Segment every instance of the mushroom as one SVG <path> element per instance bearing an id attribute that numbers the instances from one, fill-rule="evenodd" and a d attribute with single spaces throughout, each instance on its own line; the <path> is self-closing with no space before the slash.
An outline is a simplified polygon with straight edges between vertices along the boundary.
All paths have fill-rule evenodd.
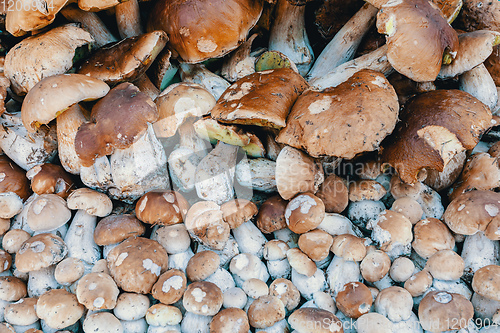
<path id="1" fill-rule="evenodd" d="M 341 257 L 346 260 L 351 261 L 362 261 L 365 257 L 367 255 L 366 240 L 355 236 L 350 234 L 341 234 L 343 235 L 338 235 L 333 238 L 333 242 L 331 247 L 331 251 L 337 256 Z"/>
<path id="2" fill-rule="evenodd" d="M 184 63 L 180 63 L 180 74 L 182 81 L 194 83 L 198 84 L 202 86 L 211 93 L 216 100 L 220 98 L 225 90 L 230 86 L 230 83 L 221 77 L 213 73 L 207 69 L 204 65 L 200 64 L 194 64 L 192 65 Z"/>
<path id="3" fill-rule="evenodd" d="M 428 270 L 423 270 L 418 272 L 417 272 L 404 282 L 404 289 L 410 293 L 412 297 L 417 297 L 422 295 L 426 293 L 431 287 L 433 283 L 433 277 Z"/>
<path id="4" fill-rule="evenodd" d="M 298 241 L 298 245 L 301 251 L 302 251 L 310 258 L 316 262 L 321 261 L 327 258 L 329 254 L 330 249 L 334 241 L 334 239 L 331 235 L 324 231 L 319 229 L 315 229 L 308 232 L 301 234 Z"/>
<path id="5" fill-rule="evenodd" d="M 249 332 L 250 326 L 248 322 L 248 317 L 244 310 L 233 308 L 227 308 L 222 310 L 212 318 L 212 320 L 210 323 L 210 331 L 217 332 L 224 332 L 245 333 Z"/>
<path id="6" fill-rule="evenodd" d="M 103 247 L 103 254 L 106 258 L 109 252 L 119 243 L 130 237 L 140 236 L 144 234 L 146 230 L 145 228 L 137 218 L 132 215 L 126 214 L 122 214 L 118 215 L 112 214 L 100 220 L 95 229 L 94 230 L 94 240 L 96 244 Z"/>
<path id="7" fill-rule="evenodd" d="M 344 313 L 348 317 L 356 319 L 365 314 L 369 312 L 373 301 L 371 293 L 368 287 L 362 283 L 356 282 L 351 282 L 346 284 L 342 290 L 337 294 L 336 301 L 336 305 L 338 309 Z"/>
<path id="8" fill-rule="evenodd" d="M 314 229 L 320 225 L 325 215 L 325 208 L 322 201 L 312 193 L 304 193 L 298 195 L 291 199 L 287 205 L 285 212 L 285 219 L 289 229 L 295 233 L 302 234 Z"/>
<path id="9" fill-rule="evenodd" d="M 58 263 L 55 268 L 54 275 L 55 280 L 60 284 L 64 286 L 68 286 L 72 284 L 78 280 L 83 276 L 85 272 L 85 268 L 84 264 L 80 259 L 68 257 Z"/>
<path id="10" fill-rule="evenodd" d="M 375 333 L 392 332 L 394 325 L 391 321 L 384 316 L 380 314 L 375 312 L 364 314 L 364 315 L 357 319 L 356 323 L 357 332 L 362 333 Z"/>
<path id="11" fill-rule="evenodd" d="M 253 34 L 242 44 L 227 58 L 222 66 L 221 71 L 221 75 L 230 82 L 234 82 L 242 78 L 247 75 L 252 74 L 256 71 L 255 66 L 256 59 L 256 55 L 251 53 L 252 45 L 254 41 L 258 36 L 258 34 Z"/>
<path id="12" fill-rule="evenodd" d="M 78 303 L 76 295 L 73 294 L 63 289 L 54 289 L 46 292 L 38 298 L 36 306 L 36 313 L 39 318 L 45 321 L 48 326 L 53 329 L 62 329 L 72 325 L 78 321 L 82 316 L 84 312 L 84 306 Z"/>
<path id="13" fill-rule="evenodd" d="M 258 158 L 254 159 L 242 159 L 236 166 L 235 175 L 239 184 L 247 188 L 254 189 L 263 192 L 272 193 L 277 191 L 276 181 L 275 177 L 276 165 L 275 161 L 270 160 L 263 158 Z"/>
<path id="14" fill-rule="evenodd" d="M 381 290 L 374 302 L 375 311 L 385 316 L 393 322 L 398 322 L 402 320 L 406 320 L 410 318 L 412 311 L 413 304 L 413 300 L 411 294 L 405 289 L 397 286 L 393 286 Z"/>
<path id="15" fill-rule="evenodd" d="M 401 197 L 392 202 L 391 210 L 395 211 L 402 214 L 408 218 L 412 224 L 415 224 L 422 219 L 423 214 L 423 210 L 419 203 L 414 199 L 410 197 Z"/>
<path id="16" fill-rule="evenodd" d="M 335 296 L 343 289 L 344 285 L 350 282 L 360 282 L 362 278 L 360 271 L 360 267 L 358 262 L 347 260 L 339 256 L 334 256 L 326 270 L 327 280 L 331 294 Z M 293 274 L 292 277 L 292 282 L 294 282 L 293 279 Z"/>
<path id="17" fill-rule="evenodd" d="M 411 222 L 402 214 L 388 210 L 383 211 L 376 219 L 369 221 L 367 228 L 372 230 L 371 238 L 380 245 L 380 249 L 386 252 L 389 256 L 394 258 L 405 254 L 409 254 L 411 249 L 411 242 L 413 238 Z"/>
<path id="18" fill-rule="evenodd" d="M 455 252 L 451 250 L 441 250 L 432 255 L 427 261 L 426 264 L 425 269 L 431 274 L 433 278 L 441 280 L 457 280 L 461 278 L 464 272 L 465 267 L 465 263 L 463 259 Z"/>
<path id="19" fill-rule="evenodd" d="M 212 201 L 200 201 L 191 206 L 185 218 L 185 224 L 186 228 L 193 238 L 213 249 L 218 250 L 222 250 L 228 241 L 230 233 L 230 226 L 223 219 L 223 213 L 218 204 Z"/>
<path id="20" fill-rule="evenodd" d="M 213 316 L 217 314 L 222 306 L 223 300 L 223 296 L 221 290 L 214 284 L 210 282 L 203 281 L 199 282 L 195 282 L 189 285 L 184 294 L 183 299 L 183 305 L 187 312 L 190 312 L 198 315 L 207 316 Z"/>
<path id="21" fill-rule="evenodd" d="M 161 326 L 167 329 L 165 326 L 176 325 L 180 323 L 182 319 L 182 314 L 178 307 L 158 303 L 148 308 L 145 317 L 147 322 L 150 326 L 149 329 L 155 326 Z"/>
<path id="22" fill-rule="evenodd" d="M 404 282 L 410 278 L 413 274 L 415 270 L 415 265 L 412 260 L 407 257 L 398 257 L 393 261 L 389 272 L 390 276 L 394 281 L 399 282 Z"/>
<path id="23" fill-rule="evenodd" d="M 89 273 L 79 280 L 76 289 L 76 295 L 79 303 L 85 306 L 89 311 L 95 311 L 105 309 L 111 309 L 115 308 L 119 292 L 117 285 L 112 278 L 108 274 L 100 273 Z"/>
<path id="24" fill-rule="evenodd" d="M 342 213 L 347 206 L 349 202 L 348 196 L 349 192 L 344 179 L 334 174 L 326 176 L 323 183 L 316 194 L 325 204 L 325 211 L 328 213 Z"/>
<path id="25" fill-rule="evenodd" d="M 23 0 L 22 2 L 18 3 L 18 7 L 15 7 L 16 10 L 8 10 L 5 21 L 6 30 L 13 35 L 17 37 L 27 34 L 28 32 L 40 29 L 52 23 L 55 19 L 56 15 L 66 4 L 68 0 L 57 0 L 50 3 L 44 2 L 33 4 L 27 0 Z"/>
<path id="26" fill-rule="evenodd" d="M 455 245 L 455 240 L 451 232 L 442 221 L 432 218 L 431 218 L 421 220 L 415 224 L 413 232 L 414 234 L 414 239 L 412 243 L 412 247 L 418 255 L 425 259 L 429 258 L 434 254 L 441 250 L 452 250 Z"/>
<path id="27" fill-rule="evenodd" d="M 237 285 L 242 286 L 245 281 L 252 278 L 256 278 L 261 280 L 265 282 L 269 279 L 269 274 L 265 265 L 257 256 L 250 254 L 246 253 L 242 253 L 233 257 L 231 260 L 229 269 L 233 276 Z"/>
<path id="28" fill-rule="evenodd" d="M 152 233 L 150 238 L 157 241 L 164 247 L 168 254 L 176 254 L 184 252 L 188 250 L 191 244 L 191 240 L 188 232 L 184 224 L 174 224 L 174 225 L 162 227 L 163 226 L 153 228 Z"/>
<path id="29" fill-rule="evenodd" d="M 142 196 L 136 203 L 135 214 L 139 220 L 145 223 L 155 225 L 171 225 L 184 222 L 183 220 L 189 208 L 189 204 L 186 200 L 180 193 L 173 191 L 150 191 Z"/>
<path id="30" fill-rule="evenodd" d="M 250 306 L 248 310 L 248 318 L 250 326 L 251 326 L 257 329 L 270 327 L 282 320 L 285 319 L 285 307 L 282 301 L 277 296 L 265 295 L 256 299 Z"/>
<path id="31" fill-rule="evenodd" d="M 125 321 L 132 321 L 140 319 L 145 317 L 150 306 L 149 298 L 145 295 L 134 293 L 121 293 L 118 297 L 116 304 L 113 310 L 114 315 L 120 320 Z"/>
<path id="32" fill-rule="evenodd" d="M 40 165 L 35 166 L 26 173 L 26 177 L 31 181 L 31 188 L 33 192 L 40 195 L 43 194 L 55 194 L 65 199 L 70 195 L 75 185 L 73 180 L 69 174 L 60 166 L 56 164 L 45 163 Z"/>
<path id="33" fill-rule="evenodd" d="M 292 329 L 299 333 L 307 333 L 311 332 L 324 333 L 343 333 L 342 323 L 334 314 L 328 311 L 314 308 L 302 308 L 294 311 L 288 319 L 288 321 Z"/>
<path id="34" fill-rule="evenodd" d="M 271 197 L 264 202 L 261 206 L 259 210 L 258 214 L 255 220 L 257 226 L 263 233 L 268 234 L 274 232 L 274 231 L 283 229 L 287 227 L 286 222 L 285 216 L 285 212 L 287 204 L 287 201 L 284 200 L 278 195 Z"/>
<path id="35" fill-rule="evenodd" d="M 5 317 L 5 321 L 10 324 L 16 326 L 26 326 L 34 324 L 38 321 L 38 317 L 35 310 L 37 301 L 37 298 L 24 298 L 14 303 L 8 304 L 5 308 L 4 313 Z"/>
<path id="36" fill-rule="evenodd" d="M 385 252 L 378 250 L 370 250 L 360 263 L 360 268 L 361 274 L 364 279 L 369 282 L 376 282 L 381 280 L 385 277 L 392 267 L 390 258 Z M 413 269 L 410 274 L 413 273 Z M 392 278 L 392 274 L 390 277 Z"/>
<path id="37" fill-rule="evenodd" d="M 3 154 L 0 158 L 0 204 L 1 210 L 0 218 L 5 219 L 9 219 L 20 213 L 23 208 L 23 203 L 30 195 L 30 187 L 24 171 Z"/>
<path id="38" fill-rule="evenodd" d="M 304 275 L 308 277 L 312 277 L 316 273 L 317 267 L 315 263 L 305 254 L 301 250 L 297 248 L 291 248 L 286 252 L 286 256 L 289 263 L 292 268 L 298 273 Z"/>
<path id="39" fill-rule="evenodd" d="M 181 271 L 177 269 L 170 269 L 161 275 L 153 286 L 151 291 L 151 295 L 162 303 L 165 304 L 173 304 L 181 299 L 186 289 L 187 281 L 185 274 Z"/>
<path id="40" fill-rule="evenodd" d="M 476 293 L 482 296 L 496 301 L 500 301 L 500 290 L 499 286 L 500 274 L 500 266 L 496 265 L 490 265 L 483 267 L 476 271 L 472 280 L 472 287 Z"/>
<path id="41" fill-rule="evenodd" d="M 479 231 L 473 235 L 466 236 L 463 245 L 461 256 L 465 263 L 464 280 L 471 281 L 474 273 L 481 268 L 492 264 L 496 265 L 500 265 L 500 245 L 498 241 L 493 241 L 486 236 L 484 232 Z"/>
<path id="42" fill-rule="evenodd" d="M 27 288 L 25 283 L 21 280 L 15 277 L 11 276 L 0 276 L 0 300 L 3 301 L 2 308 L 4 308 L 10 302 L 16 302 L 23 298 L 27 296 Z"/>
<path id="43" fill-rule="evenodd" d="M 55 230 L 64 225 L 71 219 L 71 212 L 67 207 L 65 200 L 54 194 L 42 194 L 33 199 L 27 208 L 27 212 L 26 221 L 30 229 L 36 232 L 49 232 Z"/>
<path id="44" fill-rule="evenodd" d="M 83 322 L 83 328 L 84 332 L 91 332 L 106 331 L 110 332 L 123 333 L 123 327 L 119 320 L 111 313 L 107 312 L 99 312 L 88 315 Z"/>

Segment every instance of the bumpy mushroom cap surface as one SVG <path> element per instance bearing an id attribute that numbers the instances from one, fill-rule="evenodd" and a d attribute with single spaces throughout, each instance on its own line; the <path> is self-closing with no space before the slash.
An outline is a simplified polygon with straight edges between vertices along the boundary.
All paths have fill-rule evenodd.
<path id="1" fill-rule="evenodd" d="M 398 117 L 399 107 L 396 92 L 383 75 L 377 72 L 369 70 L 363 70 L 350 77 L 347 81 L 333 88 L 328 88 L 320 92 L 312 90 L 305 91 L 297 100 L 292 109 L 288 118 L 287 125 L 279 134 L 275 141 L 297 148 L 306 150 L 311 156 L 316 157 L 323 155 L 341 157 L 350 159 L 359 153 L 376 150 L 383 139 L 394 130 Z M 363 135 L 359 135 L 361 127 Z"/>
<path id="2" fill-rule="evenodd" d="M 476 271 L 473 277 L 472 283 L 472 287 L 476 293 L 482 296 L 493 300 L 500 301 L 500 266 L 496 265 L 490 265 L 483 267 Z"/>
<path id="3" fill-rule="evenodd" d="M 68 251 L 67 246 L 61 238 L 53 234 L 47 233 L 43 233 L 32 237 L 25 241 L 17 253 L 15 259 L 16 268 L 21 272 L 28 272 L 37 270 L 48 267 L 57 263 L 65 257 Z"/>
<path id="4" fill-rule="evenodd" d="M 144 234 L 145 228 L 138 219 L 132 215 L 124 214 L 119 215 L 111 215 L 99 221 L 94 231 L 94 240 L 96 244 L 102 246 L 114 244 L 121 242 L 129 237 L 140 236 Z"/>
<path id="5" fill-rule="evenodd" d="M 63 289 L 53 289 L 46 292 L 39 297 L 36 306 L 36 312 L 39 318 L 45 321 L 48 326 L 54 329 L 62 329 L 72 325 L 80 319 L 84 312 L 84 306 L 78 303 L 77 296 Z"/>
<path id="6" fill-rule="evenodd" d="M 447 163 L 458 153 L 475 147 L 484 131 L 490 127 L 491 113 L 488 107 L 469 94 L 459 90 L 437 90 L 421 94 L 407 103 L 400 115 L 401 120 L 392 134 L 387 140 L 382 152 L 382 160 L 394 166 L 403 182 L 412 184 L 416 182 L 418 173 L 421 169 L 426 168 L 442 171 Z"/>
<path id="7" fill-rule="evenodd" d="M 276 128 L 283 128 L 286 124 L 286 119 L 291 107 L 299 96 L 308 86 L 307 82 L 299 74 L 288 68 L 279 68 L 281 69 L 270 70 L 259 72 L 246 76 L 227 88 L 211 112 L 212 117 L 221 122 L 225 123 L 253 125 Z"/>
<path id="8" fill-rule="evenodd" d="M 138 219 L 145 223 L 151 224 L 170 225 L 183 222 L 184 217 L 188 210 L 189 204 L 181 194 L 175 191 L 152 191 L 143 195 L 137 202 L 135 212 Z"/>
<path id="9" fill-rule="evenodd" d="M 463 3 L 462 9 L 457 19 L 460 26 L 466 31 L 471 31 L 483 29 L 498 31 L 500 31 L 500 3 L 496 1 L 466 0 Z"/>
<path id="10" fill-rule="evenodd" d="M 221 57 L 234 49 L 245 41 L 248 32 L 257 22 L 263 9 L 263 2 L 250 0 L 212 1 L 175 1 L 163 0 L 157 2 L 153 8 L 148 23 L 148 30 L 164 30 L 170 38 L 169 45 L 179 54 L 183 61 L 190 63 L 196 63 L 212 58 Z"/>

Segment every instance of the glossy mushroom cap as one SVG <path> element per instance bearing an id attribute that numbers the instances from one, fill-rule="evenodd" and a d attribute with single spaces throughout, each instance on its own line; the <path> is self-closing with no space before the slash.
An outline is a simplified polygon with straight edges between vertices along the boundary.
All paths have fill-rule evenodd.
<path id="1" fill-rule="evenodd" d="M 171 225 L 183 222 L 184 218 L 187 213 L 189 206 L 189 204 L 181 194 L 175 191 L 152 191 L 143 195 L 137 202 L 135 212 L 138 219 L 147 224 Z"/>
<path id="2" fill-rule="evenodd" d="M 26 172 L 26 176 L 31 182 L 32 191 L 38 194 L 54 194 L 58 195 L 64 199 L 66 199 L 70 193 L 74 190 L 75 185 L 71 176 L 60 166 L 56 164 L 44 163 L 36 166 Z"/>

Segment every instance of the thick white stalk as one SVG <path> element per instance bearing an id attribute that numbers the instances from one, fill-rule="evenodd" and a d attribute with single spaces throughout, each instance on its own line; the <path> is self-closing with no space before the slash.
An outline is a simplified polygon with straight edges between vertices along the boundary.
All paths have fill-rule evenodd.
<path id="1" fill-rule="evenodd" d="M 263 249 L 264 245 L 267 241 L 266 237 L 263 234 L 255 225 L 252 221 L 248 221 L 241 224 L 238 228 L 232 229 L 233 235 L 238 244 L 239 248 L 242 253 L 250 253 L 257 256 L 261 259 L 263 258 Z"/>
<path id="2" fill-rule="evenodd" d="M 467 236 L 464 242 L 461 256 L 464 260 L 465 264 L 464 277 L 470 281 L 474 273 L 481 268 L 488 265 L 500 265 L 500 246 L 499 241 L 495 241 L 488 239 L 482 231 L 478 231 L 476 234 Z"/>
<path id="3" fill-rule="evenodd" d="M 113 184 L 112 181 L 111 168 L 109 160 L 107 156 L 103 156 L 96 159 L 93 165 L 89 167 L 81 167 L 80 172 L 80 176 L 83 183 L 87 186 L 91 188 L 96 189 L 107 190 Z"/>
<path id="4" fill-rule="evenodd" d="M 486 105 L 492 110 L 494 109 L 498 101 L 498 97 L 497 88 L 493 79 L 484 64 L 481 64 L 477 66 L 461 75 L 459 81 L 460 82 L 459 89 L 468 93 L 475 97 Z"/>
<path id="5" fill-rule="evenodd" d="M 53 289 L 57 289 L 62 286 L 55 280 L 54 274 L 55 268 L 55 264 L 46 268 L 43 268 L 39 270 L 29 272 L 29 277 L 27 287 L 29 297 L 38 297 L 47 291 Z"/>
<path id="6" fill-rule="evenodd" d="M 192 64 L 182 63 L 180 66 L 180 74 L 182 81 L 196 83 L 201 85 L 209 91 L 213 96 L 217 101 L 224 92 L 230 85 L 230 83 L 221 77 L 213 73 L 206 69 L 204 65 L 200 64 Z"/>

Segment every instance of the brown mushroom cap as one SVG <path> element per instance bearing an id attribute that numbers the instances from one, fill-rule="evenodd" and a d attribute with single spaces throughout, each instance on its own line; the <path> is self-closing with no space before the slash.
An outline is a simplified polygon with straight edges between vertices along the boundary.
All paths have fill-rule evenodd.
<path id="1" fill-rule="evenodd" d="M 489 299 L 500 301 L 500 266 L 496 265 L 488 265 L 477 270 L 473 276 L 472 285 L 473 290 L 480 295 Z"/>
<path id="2" fill-rule="evenodd" d="M 316 229 L 303 234 L 299 236 L 298 244 L 299 248 L 310 258 L 315 261 L 320 261 L 326 259 L 329 254 L 333 241 L 333 237 L 326 232 L 318 229 Z"/>
<path id="3" fill-rule="evenodd" d="M 398 246 L 409 246 L 413 238 L 411 222 L 402 214 L 388 210 L 386 210 L 379 214 L 376 220 L 370 220 L 369 227 L 373 230 L 371 238 L 380 244 L 380 249 L 384 251 L 388 252 Z"/>
<path id="4" fill-rule="evenodd" d="M 179 54 L 183 61 L 190 63 L 196 63 L 212 58 L 221 57 L 243 43 L 250 29 L 257 23 L 263 8 L 261 1 L 246 0 L 242 1 L 221 1 L 208 3 L 203 1 L 190 2 L 178 1 L 157 1 L 153 8 L 148 23 L 148 31 L 157 30 L 164 30 L 170 38 L 169 46 Z"/>
<path id="5" fill-rule="evenodd" d="M 59 165 L 48 163 L 43 163 L 45 164 L 37 165 L 31 169 L 26 173 L 26 177 L 31 181 L 31 189 L 38 194 L 56 194 L 65 200 L 74 188 L 75 184 L 71 176 Z"/>
<path id="6" fill-rule="evenodd" d="M 14 36 L 21 36 L 26 34 L 27 32 L 41 29 L 53 22 L 57 14 L 66 4 L 68 0 L 54 0 L 51 4 L 45 3 L 45 5 L 36 3 L 36 4 L 28 2 L 21 2 L 18 4 L 19 8 L 14 8 L 17 10 L 8 10 L 7 12 L 5 24 L 6 30 Z"/>
<path id="7" fill-rule="evenodd" d="M 474 148 L 483 132 L 490 127 L 491 113 L 488 107 L 469 94 L 459 90 L 435 90 L 419 95 L 407 103 L 400 115 L 401 120 L 391 136 L 386 141 L 382 154 L 382 160 L 393 166 L 397 171 L 401 179 L 406 183 L 412 184 L 416 182 L 418 173 L 421 169 L 426 168 L 442 171 L 447 163 L 458 153 L 464 150 Z"/>
<path id="8" fill-rule="evenodd" d="M 360 269 L 362 276 L 366 281 L 371 282 L 375 282 L 381 280 L 389 271 L 391 267 L 391 261 L 388 255 L 384 252 L 379 250 L 371 251 L 361 260 Z"/>
<path id="9" fill-rule="evenodd" d="M 293 312 L 288 319 L 291 328 L 299 333 L 343 333 L 342 323 L 334 314 L 326 310 L 315 308 L 300 308 Z"/>
<path id="10" fill-rule="evenodd" d="M 446 225 L 455 233 L 463 235 L 472 235 L 479 231 L 485 231 L 491 223 L 495 223 L 498 218 L 500 211 L 500 193 L 483 190 L 475 190 L 461 194 L 455 198 L 448 206 L 443 216 Z M 495 234 L 489 234 L 487 236 L 493 239 Z"/>
<path id="11" fill-rule="evenodd" d="M 487 29 L 496 31 L 500 31 L 500 4 L 495 1 L 487 2 L 479 0 L 467 0 L 463 2 L 462 10 L 457 19 L 460 26 L 466 31 L 471 31 L 483 29 Z"/>
<path id="12" fill-rule="evenodd" d="M 434 218 L 430 218 L 422 220 L 415 224 L 413 232 L 414 232 L 414 239 L 412 243 L 412 247 L 418 255 L 425 259 L 427 259 L 440 250 L 451 250 L 455 245 L 455 239 L 450 231 L 443 222 Z"/>
<path id="13" fill-rule="evenodd" d="M 423 270 L 414 274 L 408 279 L 404 282 L 404 288 L 410 293 L 412 297 L 417 297 L 424 294 L 432 285 L 433 281 L 433 277 L 427 270 Z"/>
<path id="14" fill-rule="evenodd" d="M 212 117 L 221 122 L 235 124 L 254 125 L 275 128 L 280 128 L 285 127 L 288 113 L 297 98 L 308 86 L 307 82 L 299 74 L 288 68 L 279 68 L 281 69 L 269 70 L 248 75 L 239 80 L 228 88 L 223 94 L 211 112 Z"/>
<path id="15" fill-rule="evenodd" d="M 464 259 L 454 251 L 450 250 L 440 250 L 434 254 L 427 260 L 425 268 L 431 274 L 433 278 L 441 280 L 457 280 L 462 277 L 464 273 L 465 265 Z"/>
<path id="16" fill-rule="evenodd" d="M 156 241 L 140 237 L 134 237 L 124 241 L 111 250 L 108 255 L 107 260 L 108 268 L 111 275 L 119 287 L 126 291 L 141 293 L 149 293 L 153 285 L 161 274 L 168 266 L 168 255 L 164 248 Z"/>
<path id="17" fill-rule="evenodd" d="M 107 95 L 94 105 L 91 113 L 90 122 L 81 125 L 75 137 L 75 149 L 78 156 L 80 157 L 82 166 L 88 167 L 92 165 L 96 158 L 111 154 L 116 149 L 122 149 L 128 147 L 138 140 L 146 132 L 148 123 L 153 123 L 158 117 L 156 106 L 149 96 L 139 91 L 137 87 L 130 83 L 122 83 L 111 90 Z"/>
<path id="18" fill-rule="evenodd" d="M 185 225 L 190 234 L 207 246 L 215 250 L 222 250 L 229 238 L 230 232 L 230 226 L 223 219 L 223 214 L 218 204 L 212 201 L 200 201 L 191 206 L 185 218 Z"/>
<path id="19" fill-rule="evenodd" d="M 260 208 L 257 216 L 255 220 L 256 224 L 260 231 L 266 234 L 272 233 L 272 232 L 283 229 L 287 227 L 285 216 L 285 212 L 286 208 L 288 202 L 280 197 L 279 194 L 268 199 L 262 204 Z"/>
<path id="20" fill-rule="evenodd" d="M 350 261 L 361 261 L 366 256 L 367 252 L 367 248 L 365 244 L 366 240 L 351 234 L 343 234 L 337 236 L 333 238 L 333 242 L 331 247 L 331 251 L 336 255 Z"/>
<path id="21" fill-rule="evenodd" d="M 248 317 L 250 325 L 255 328 L 265 328 L 270 327 L 279 321 L 284 319 L 286 314 L 285 307 L 283 303 L 279 298 L 275 296 L 266 295 L 260 297 L 254 301 L 252 303 L 248 309 Z"/>
<path id="22" fill-rule="evenodd" d="M 115 307 L 119 292 L 118 288 L 110 275 L 102 273 L 89 273 L 79 280 L 77 285 L 76 292 L 78 302 L 84 305 L 88 310 L 95 311 L 103 309 L 112 309 Z"/>
<path id="23" fill-rule="evenodd" d="M 18 278 L 13 276 L 0 276 L 0 300 L 8 302 L 14 302 L 19 300 L 22 298 L 27 296 L 27 286 L 25 282 Z"/>
<path id="24" fill-rule="evenodd" d="M 300 249 L 296 248 L 291 248 L 286 252 L 287 259 L 291 267 L 297 271 L 300 274 L 304 275 L 308 277 L 312 277 L 317 271 L 317 267 L 315 263 L 304 253 Z"/>
<path id="25" fill-rule="evenodd" d="M 53 289 L 46 292 L 39 297 L 36 306 L 36 312 L 38 317 L 44 321 L 50 327 L 54 329 L 62 329 L 72 325 L 78 321 L 82 316 L 84 312 L 84 306 L 78 303 L 76 295 L 62 289 Z"/>
<path id="26" fill-rule="evenodd" d="M 132 215 L 126 214 L 121 214 L 119 215 L 110 215 L 99 221 L 94 231 L 94 240 L 97 245 L 104 246 L 119 243 L 130 237 L 140 236 L 144 234 L 146 229 L 137 218 Z"/>
<path id="27" fill-rule="evenodd" d="M 385 77 L 380 73 L 369 70 L 363 70 L 351 76 L 348 80 L 334 88 L 327 88 L 321 92 L 310 90 L 303 93 L 296 101 L 288 118 L 287 126 L 279 134 L 275 141 L 297 148 L 305 149 L 311 156 L 316 157 L 323 155 L 341 157 L 350 159 L 359 153 L 376 150 L 383 139 L 394 130 L 398 116 L 399 106 L 396 93 Z M 363 128 L 363 135 L 359 135 L 359 129 Z M 330 130 L 333 125 L 336 130 Z"/>
<path id="28" fill-rule="evenodd" d="M 325 211 L 328 213 L 341 213 L 347 206 L 349 202 L 349 191 L 347 187 L 344 179 L 334 174 L 331 174 L 326 178 L 316 194 L 316 196 L 322 200 L 325 205 Z"/>
<path id="29" fill-rule="evenodd" d="M 200 251 L 202 252 L 197 252 L 194 256 L 190 258 L 186 267 L 186 274 L 188 279 L 193 282 L 200 281 L 204 280 L 214 273 L 220 265 L 220 258 L 218 254 L 212 251 Z"/>
<path id="30" fill-rule="evenodd" d="M 278 297 L 283 303 L 285 307 L 288 311 L 292 311 L 294 309 L 299 305 L 301 298 L 300 292 L 296 286 L 289 280 L 282 278 L 278 278 L 271 283 L 269 287 L 269 295 Z"/>
<path id="31" fill-rule="evenodd" d="M 75 210 L 84 210 L 87 214 L 95 216 L 104 217 L 110 214 L 113 208 L 112 200 L 106 195 L 100 192 L 95 191 L 88 188 L 81 188 L 72 192 L 67 199 L 68 208 Z"/>
<path id="32" fill-rule="evenodd" d="M 437 332 L 453 330 L 458 330 L 462 328 L 467 327 L 474 314 L 474 309 L 470 301 L 460 294 L 450 293 L 443 291 L 430 291 L 420 302 L 418 310 L 418 316 L 423 329 L 433 332 Z"/>
<path id="33" fill-rule="evenodd" d="M 242 224 L 250 220 L 254 216 L 258 213 L 257 206 L 252 202 L 248 200 L 244 199 L 235 199 L 224 203 L 221 206 L 224 221 L 233 229 L 238 227 Z"/>
<path id="34" fill-rule="evenodd" d="M 101 80 L 111 85 L 115 85 L 122 82 L 127 81 L 132 82 L 144 74 L 168 41 L 167 35 L 162 31 L 152 31 L 152 32 L 124 39 L 116 43 L 106 45 L 95 52 L 82 64 L 77 73 Z"/>
<path id="35" fill-rule="evenodd" d="M 186 289 L 187 284 L 187 280 L 185 274 L 181 271 L 177 269 L 170 269 L 161 275 L 153 286 L 152 288 L 151 295 L 162 303 L 165 304 L 173 304 L 181 299 Z"/>
<path id="36" fill-rule="evenodd" d="M 216 315 L 212 319 L 210 326 L 210 332 L 231 333 L 248 333 L 250 330 L 250 326 L 248 321 L 248 317 L 245 311 L 237 308 L 228 308 L 222 310 Z"/>
<path id="37" fill-rule="evenodd" d="M 349 200 L 352 201 L 372 200 L 376 201 L 381 199 L 385 196 L 386 192 L 385 188 L 378 182 L 374 180 L 369 180 L 361 179 L 363 180 L 354 181 L 349 184 Z"/>
<path id="38" fill-rule="evenodd" d="M 339 291 L 336 297 L 336 304 L 338 309 L 343 313 L 350 318 L 358 318 L 362 315 L 369 312 L 373 301 L 372 295 L 369 288 L 362 283 L 358 282 L 349 282 Z"/>
<path id="39" fill-rule="evenodd" d="M 267 260 L 282 260 L 286 258 L 286 252 L 290 249 L 289 245 L 285 242 L 280 240 L 273 239 L 275 240 L 271 240 L 264 244 L 263 255 L 263 257 Z"/>
<path id="40" fill-rule="evenodd" d="M 21 115 L 24 126 L 31 133 L 35 132 L 40 125 L 47 124 L 72 105 L 82 101 L 89 101 L 101 98 L 107 94 L 109 90 L 109 86 L 102 81 L 79 74 L 62 74 L 45 78 L 38 82 L 27 94 L 23 102 L 21 110 Z"/>
<path id="41" fill-rule="evenodd" d="M 16 253 L 21 247 L 23 243 L 31 237 L 29 233 L 21 229 L 11 229 L 3 235 L 2 242 L 2 248 L 9 253 Z M 9 228 L 10 226 L 10 220 L 9 222 Z"/>
<path id="42" fill-rule="evenodd" d="M 13 162 L 5 155 L 0 155 L 0 193 L 12 192 L 18 195 L 21 199 L 25 200 L 31 195 L 30 185 L 27 177 L 25 171 L 18 166 Z"/>
<path id="43" fill-rule="evenodd" d="M 6 271 L 11 268 L 12 262 L 12 256 L 7 252 L 3 250 L 0 250 L 0 273 Z"/>
<path id="44" fill-rule="evenodd" d="M 392 205 L 391 210 L 395 211 L 402 214 L 408 218 L 412 224 L 416 224 L 419 220 L 420 221 L 423 215 L 423 210 L 420 204 L 414 199 L 410 197 L 402 197 L 395 200 Z"/>
<path id="45" fill-rule="evenodd" d="M 64 285 L 69 285 L 81 278 L 85 274 L 85 269 L 83 261 L 77 258 L 72 257 L 68 257 L 59 262 L 56 266 L 54 273 L 54 277 L 59 284 Z"/>
<path id="46" fill-rule="evenodd" d="M 285 216 L 286 222 L 290 230 L 297 234 L 301 234 L 314 229 L 322 222 L 325 215 L 325 208 L 322 201 L 312 193 L 304 193 L 296 196 L 288 202 L 285 212 Z"/>
<path id="47" fill-rule="evenodd" d="M 457 33 L 447 22 L 438 7 L 429 1 L 421 0 L 404 0 L 396 2 L 390 2 L 383 5 L 377 16 L 377 24 L 378 32 L 386 34 L 388 48 L 387 57 L 392 66 L 399 72 L 417 82 L 434 81 L 439 73 L 443 59 L 443 53 L 447 49 L 452 58 L 456 55 L 459 46 Z"/>
<path id="48" fill-rule="evenodd" d="M 62 239 L 54 234 L 47 233 L 43 233 L 32 237 L 25 241 L 17 253 L 16 252 L 15 262 L 17 270 L 21 272 L 27 272 L 34 271 L 54 265 L 60 261 L 66 256 L 68 249 L 66 245 Z"/>
<path id="49" fill-rule="evenodd" d="M 143 195 L 137 202 L 135 212 L 138 219 L 147 224 L 171 225 L 183 222 L 184 217 L 188 210 L 189 204 L 183 196 L 179 192 L 173 191 L 152 191 Z"/>
<path id="50" fill-rule="evenodd" d="M 66 223 L 71 219 L 71 212 L 68 208 L 65 200 L 54 194 L 43 194 L 36 197 L 30 204 L 27 210 L 26 221 L 30 228 L 35 231 L 45 232 L 57 229 Z"/>
<path id="51" fill-rule="evenodd" d="M 218 313 L 223 303 L 223 294 L 219 287 L 213 283 L 205 281 L 198 281 L 200 282 L 195 282 L 189 285 L 186 290 L 183 297 L 183 305 L 186 311 L 205 316 L 213 316 Z"/>
<path id="52" fill-rule="evenodd" d="M 23 298 L 17 302 L 9 304 L 5 307 L 4 313 L 5 317 L 5 321 L 13 325 L 17 325 L 22 326 L 29 325 L 33 324 L 38 321 L 38 317 L 35 310 L 37 301 L 37 298 Z"/>

